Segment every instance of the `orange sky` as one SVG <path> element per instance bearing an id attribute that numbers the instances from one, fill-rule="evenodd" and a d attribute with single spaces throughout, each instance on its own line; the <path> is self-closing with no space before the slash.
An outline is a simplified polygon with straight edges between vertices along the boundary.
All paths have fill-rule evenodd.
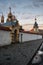
<path id="1" fill-rule="evenodd" d="M 32 24 L 25 24 L 27 25 L 23 25 L 23 28 L 26 30 L 30 30 L 34 27 L 33 26 Z M 41 25 L 43 24 L 39 25 L 39 29 L 43 29 L 43 25 Z"/>

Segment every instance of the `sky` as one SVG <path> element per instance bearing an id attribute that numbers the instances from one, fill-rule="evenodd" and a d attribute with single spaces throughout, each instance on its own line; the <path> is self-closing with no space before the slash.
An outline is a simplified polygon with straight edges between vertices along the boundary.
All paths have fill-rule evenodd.
<path id="1" fill-rule="evenodd" d="M 35 20 L 34 20 L 36 16 L 37 20 L 38 25 L 39 24 L 43 24 L 43 0 L 0 0 L 0 18 L 2 14 L 2 11 L 5 18 L 5 20 L 6 20 L 8 12 L 9 12 L 9 7 L 11 7 L 12 11 L 12 12 L 16 17 L 19 21 L 19 22 L 21 25 L 26 24 L 34 24 Z"/>

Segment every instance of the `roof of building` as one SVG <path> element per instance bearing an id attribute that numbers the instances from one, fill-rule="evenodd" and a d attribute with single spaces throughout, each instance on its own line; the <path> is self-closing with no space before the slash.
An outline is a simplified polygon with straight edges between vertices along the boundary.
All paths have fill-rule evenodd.
<path id="1" fill-rule="evenodd" d="M 35 41 L 31 41 L 24 43 L 20 44 L 19 42 L 19 44 L 15 44 L 14 46 L 14 44 L 7 46 L 6 46 L 2 48 L 1 47 L 0 54 L 0 62 L 1 60 L 0 64 L 7 65 L 5 64 L 9 65 L 7 64 L 14 65 L 28 65 L 26 64 L 30 65 L 28 64 L 32 58 L 35 54 L 40 45 L 41 45 L 42 41 L 43 40 L 33 40 Z M 4 51 L 4 52 L 3 53 L 3 51 Z"/>
<path id="2" fill-rule="evenodd" d="M 0 30 L 9 31 L 10 31 L 12 30 L 8 27 L 0 26 Z"/>
<path id="3" fill-rule="evenodd" d="M 34 34 L 39 35 L 43 35 L 43 30 L 39 29 L 39 32 L 34 32 L 34 29 L 32 29 L 29 31 L 21 30 L 19 31 L 25 33 L 30 34 Z"/>
<path id="4" fill-rule="evenodd" d="M 5 27 L 14 25 L 15 26 L 16 25 L 16 21 L 13 22 L 12 20 L 11 22 L 7 22 L 0 25 L 2 26 L 6 26 Z"/>
<path id="5" fill-rule="evenodd" d="M 35 32 L 34 29 L 31 29 L 29 32 L 33 34 L 36 34 L 43 35 L 43 30 L 39 29 L 38 28 L 38 32 Z"/>

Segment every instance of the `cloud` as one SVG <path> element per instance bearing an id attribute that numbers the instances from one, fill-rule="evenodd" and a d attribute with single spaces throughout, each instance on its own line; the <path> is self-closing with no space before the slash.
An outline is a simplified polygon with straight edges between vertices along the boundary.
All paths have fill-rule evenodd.
<path id="1" fill-rule="evenodd" d="M 28 1 L 26 4 L 26 1 L 22 8 L 25 9 L 31 8 L 31 9 L 43 7 L 43 0 L 32 0 Z"/>
<path id="2" fill-rule="evenodd" d="M 43 7 L 43 0 L 33 0 L 33 6 L 38 8 Z"/>
<path id="3" fill-rule="evenodd" d="M 31 19 L 35 18 L 33 17 L 35 16 L 30 13 L 24 14 L 26 13 L 22 14 L 21 18 L 26 20 Z"/>
<path id="4" fill-rule="evenodd" d="M 33 6 L 39 8 L 41 6 L 39 4 L 35 3 L 33 3 Z"/>
<path id="5" fill-rule="evenodd" d="M 43 2 L 43 0 L 31 0 L 34 2 Z"/>
<path id="6" fill-rule="evenodd" d="M 43 0 L 36 0 L 39 2 L 43 2 Z"/>
<path id="7" fill-rule="evenodd" d="M 27 4 L 23 6 L 24 10 L 26 8 L 33 8 L 33 6 L 28 4 Z"/>

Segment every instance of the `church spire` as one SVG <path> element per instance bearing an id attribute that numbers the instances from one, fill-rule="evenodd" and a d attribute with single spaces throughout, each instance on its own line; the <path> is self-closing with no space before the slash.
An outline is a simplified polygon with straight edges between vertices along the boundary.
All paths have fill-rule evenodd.
<path id="1" fill-rule="evenodd" d="M 3 12 L 1 18 L 1 23 L 4 23 L 4 17 Z"/>
<path id="2" fill-rule="evenodd" d="M 8 22 L 12 21 L 12 16 L 11 7 L 9 7 L 9 11 L 7 20 Z"/>
<path id="3" fill-rule="evenodd" d="M 36 32 L 40 31 L 38 29 L 37 19 L 35 17 L 35 22 L 33 28 L 35 32 Z"/>
<path id="4" fill-rule="evenodd" d="M 38 28 L 37 19 L 35 18 L 34 28 Z"/>
<path id="5" fill-rule="evenodd" d="M 11 18 L 12 16 L 11 7 L 9 7 L 9 11 L 8 18 Z"/>
<path id="6" fill-rule="evenodd" d="M 13 23 L 15 19 L 16 21 L 16 17 L 12 14 L 11 9 L 11 7 L 9 7 L 9 11 L 8 16 L 6 22 L 10 22 L 13 21 Z"/>

